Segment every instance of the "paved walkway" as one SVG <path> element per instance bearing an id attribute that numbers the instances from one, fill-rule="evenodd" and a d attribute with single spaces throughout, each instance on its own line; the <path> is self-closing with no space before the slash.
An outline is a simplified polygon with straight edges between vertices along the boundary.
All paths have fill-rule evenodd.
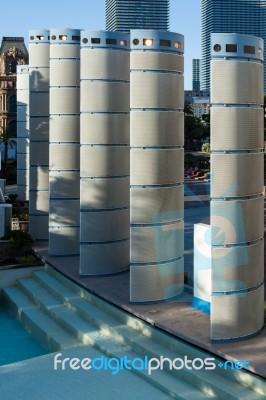
<path id="1" fill-rule="evenodd" d="M 250 370 L 266 378 L 266 328 L 257 336 L 248 340 L 231 343 L 215 344 L 210 341 L 210 316 L 192 308 L 192 287 L 181 297 L 172 301 L 148 304 L 132 304 L 129 300 L 129 271 L 120 274 L 106 277 L 79 277 L 79 257 L 52 257 L 48 256 L 47 242 L 36 245 L 36 251 L 58 270 L 92 292 L 138 317 L 171 334 L 223 358 L 233 360 L 246 360 L 250 362 Z M 185 252 L 185 270 L 188 275 L 190 284 L 192 282 L 193 264 L 193 224 L 200 222 L 209 223 L 209 184 L 198 182 L 187 182 L 185 188 L 185 241 L 186 245 Z"/>

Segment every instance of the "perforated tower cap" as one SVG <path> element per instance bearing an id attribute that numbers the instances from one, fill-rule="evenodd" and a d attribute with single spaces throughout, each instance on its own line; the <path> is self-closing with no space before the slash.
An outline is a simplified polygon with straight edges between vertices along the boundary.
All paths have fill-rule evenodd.
<path id="1" fill-rule="evenodd" d="M 212 33 L 211 36 L 211 55 L 212 59 L 228 58 L 245 59 L 251 59 L 263 61 L 263 39 L 255 36 L 243 34 L 227 33 Z"/>
<path id="2" fill-rule="evenodd" d="M 129 50 L 130 46 L 130 35 L 126 33 L 116 32 L 112 32 L 100 30 L 85 30 L 81 32 L 81 47 L 96 48 L 114 48 L 118 49 Z"/>
<path id="3" fill-rule="evenodd" d="M 180 34 L 172 32 L 165 31 L 149 30 L 130 30 L 131 44 L 131 51 L 137 50 L 154 51 L 168 51 L 175 52 L 180 54 L 184 54 L 184 36 Z"/>
<path id="4" fill-rule="evenodd" d="M 51 44 L 56 43 L 61 43 L 72 44 L 79 43 L 80 41 L 80 34 L 81 30 L 80 29 L 76 29 L 68 28 L 61 29 L 57 28 L 59 29 L 51 29 L 50 32 L 50 40 Z"/>
<path id="5" fill-rule="evenodd" d="M 36 30 L 30 30 L 29 33 L 29 43 L 49 43 L 50 41 L 50 31 L 46 29 L 40 29 Z"/>

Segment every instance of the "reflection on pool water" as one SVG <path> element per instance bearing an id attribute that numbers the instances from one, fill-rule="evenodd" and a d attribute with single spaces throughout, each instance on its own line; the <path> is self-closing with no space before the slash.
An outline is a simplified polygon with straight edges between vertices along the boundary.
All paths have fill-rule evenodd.
<path id="1" fill-rule="evenodd" d="M 50 353 L 41 343 L 40 343 L 28 332 L 24 328 L 15 318 L 5 307 L 1 302 L 0 305 L 0 366 L 27 359 Z"/>

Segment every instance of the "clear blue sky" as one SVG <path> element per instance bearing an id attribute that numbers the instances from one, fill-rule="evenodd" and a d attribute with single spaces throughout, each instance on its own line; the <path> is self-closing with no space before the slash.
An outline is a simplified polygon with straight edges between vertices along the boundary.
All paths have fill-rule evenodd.
<path id="1" fill-rule="evenodd" d="M 27 43 L 28 41 L 28 29 L 44 28 L 64 28 L 68 27 L 84 29 L 105 29 L 105 19 L 104 0 L 46 0 L 42 1 L 30 0 L 1 1 L 1 13 L 0 36 L 24 36 Z M 201 25 L 200 0 L 170 0 L 170 30 L 176 32 L 183 34 L 185 37 L 185 89 L 191 89 L 191 81 L 192 59 L 201 57 L 201 42 L 200 37 L 201 33 L 200 26 Z"/>

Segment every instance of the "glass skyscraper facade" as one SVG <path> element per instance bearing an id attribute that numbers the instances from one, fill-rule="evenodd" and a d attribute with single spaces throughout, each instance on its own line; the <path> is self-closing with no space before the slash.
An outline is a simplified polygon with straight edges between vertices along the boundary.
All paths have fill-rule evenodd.
<path id="1" fill-rule="evenodd" d="M 193 92 L 199 92 L 201 88 L 200 85 L 200 76 L 201 64 L 201 60 L 199 59 L 193 59 L 192 62 L 192 88 Z"/>
<path id="2" fill-rule="evenodd" d="M 201 89 L 206 90 L 210 88 L 210 71 L 211 49 L 211 33 L 232 33 L 249 34 L 261 37 L 262 39 L 266 40 L 266 0 L 202 0 L 201 6 L 202 22 L 202 53 L 201 76 Z M 266 82 L 265 71 L 264 71 L 264 86 Z M 264 59 L 266 54 L 264 49 Z"/>
<path id="3" fill-rule="evenodd" d="M 165 30 L 169 30 L 169 0 L 105 0 L 105 14 L 106 30 L 111 31 L 129 32 L 132 29 L 144 29 Z"/>

